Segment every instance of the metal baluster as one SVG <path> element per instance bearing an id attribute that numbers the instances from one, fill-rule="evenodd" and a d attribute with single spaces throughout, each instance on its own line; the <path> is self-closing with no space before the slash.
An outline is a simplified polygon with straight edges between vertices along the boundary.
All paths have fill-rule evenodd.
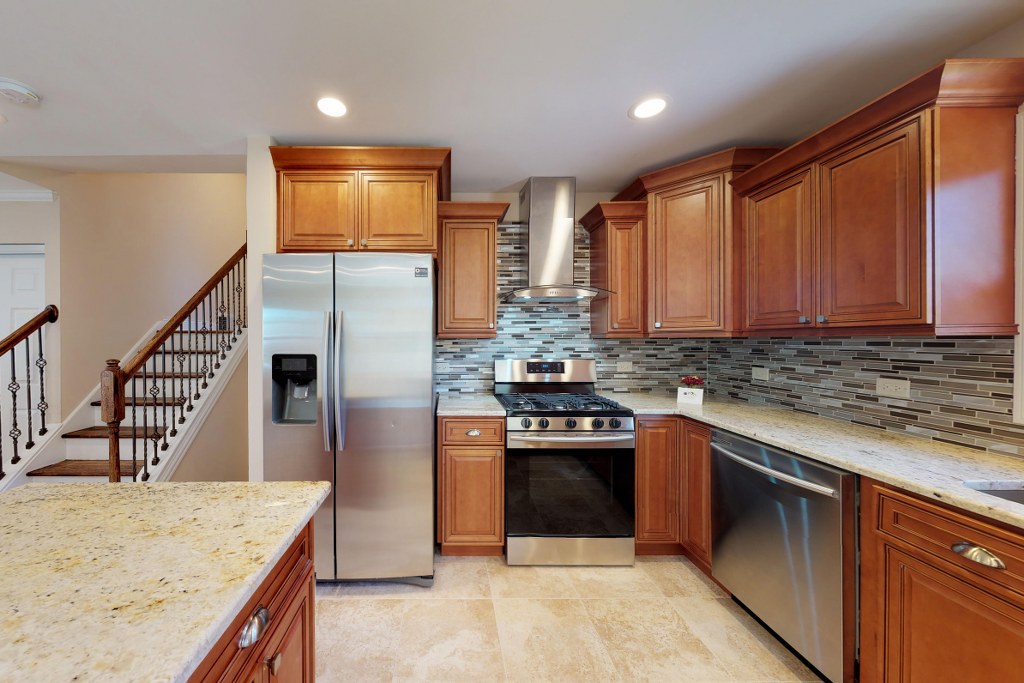
<path id="1" fill-rule="evenodd" d="M 143 362 L 142 371 L 142 390 L 143 396 L 142 425 L 143 454 L 142 459 L 143 474 L 142 475 L 142 481 L 147 481 L 149 476 L 148 473 L 148 450 L 149 446 L 148 419 L 147 407 L 145 404 L 145 394 L 148 381 L 147 365 Z M 133 440 L 138 438 L 138 434 L 133 434 Z"/>
<path id="2" fill-rule="evenodd" d="M 158 398 L 160 394 L 160 387 L 158 381 L 157 362 L 157 358 L 155 355 L 151 357 L 152 363 L 152 373 L 153 381 L 149 391 L 152 403 L 152 407 L 153 415 L 152 419 L 153 429 L 153 456 L 152 463 L 154 466 L 160 463 L 160 459 L 158 454 L 161 435 L 161 431 L 158 424 L 159 413 Z M 164 413 L 164 426 L 166 430 L 166 416 Z"/>
<path id="3" fill-rule="evenodd" d="M 220 283 L 217 283 L 211 295 L 211 302 L 214 308 L 214 324 L 216 328 L 216 334 L 215 338 L 216 348 L 215 347 L 216 354 L 214 358 L 214 368 L 218 370 L 221 366 L 220 362 L 224 357 L 224 340 L 222 331 L 226 326 L 221 324 L 223 307 L 220 295 Z"/>
<path id="4" fill-rule="evenodd" d="M 17 393 L 20 387 L 16 377 L 16 347 L 10 351 L 11 380 L 8 386 L 12 397 L 12 427 L 9 433 L 13 444 L 13 455 L 11 459 L 11 464 L 15 464 L 19 462 L 21 458 L 18 449 L 19 446 L 18 441 L 22 433 L 18 427 L 17 414 Z"/>
<path id="5" fill-rule="evenodd" d="M 247 255 L 243 255 L 241 272 L 242 276 L 242 294 L 241 298 L 242 304 L 242 327 L 247 328 L 247 273 L 246 271 Z"/>
<path id="6" fill-rule="evenodd" d="M 185 412 L 187 400 L 185 393 L 185 361 L 187 357 L 184 352 L 185 346 L 185 340 L 181 336 L 184 330 L 184 323 L 179 326 L 178 335 L 178 340 L 177 355 L 179 370 L 179 388 L 180 392 L 178 398 L 179 402 L 179 414 L 178 423 L 181 424 L 185 422 Z"/>
<path id="7" fill-rule="evenodd" d="M 237 342 L 237 335 L 242 334 L 241 317 L 241 308 L 240 303 L 242 288 L 240 277 L 241 272 L 238 265 L 236 265 L 235 274 L 235 310 L 234 314 L 235 332 L 235 338 Z"/>
<path id="8" fill-rule="evenodd" d="M 42 327 L 38 331 L 38 357 L 35 364 L 39 370 L 40 396 L 39 402 L 37 406 L 41 416 L 40 418 L 41 422 L 39 433 L 40 436 L 45 435 L 48 431 L 46 424 L 46 413 L 48 405 L 45 399 L 45 369 L 47 362 L 44 357 L 43 350 L 43 336 Z"/>
<path id="9" fill-rule="evenodd" d="M 3 440 L 2 433 L 3 429 L 2 420 L 2 404 L 0 404 L 0 479 L 3 479 L 6 475 L 3 469 Z"/>
<path id="10" fill-rule="evenodd" d="M 33 437 L 32 414 L 31 371 L 31 359 L 30 338 L 25 338 L 25 345 L 26 395 L 27 429 L 27 440 L 24 447 L 26 451 L 32 448 L 35 444 Z"/>
<path id="11" fill-rule="evenodd" d="M 189 342 L 189 405 L 188 410 L 192 412 L 193 408 L 192 401 L 199 398 L 198 383 L 197 379 L 194 393 L 192 385 L 193 376 L 198 368 L 199 362 L 199 340 L 196 335 L 198 316 L 198 307 L 189 315 L 189 330 L 188 334 Z M 195 340 L 195 353 L 193 353 L 193 340 Z"/>
<path id="12" fill-rule="evenodd" d="M 231 320 L 231 302 L 230 283 L 231 271 L 229 271 L 221 281 L 220 285 L 222 288 L 222 303 L 223 325 L 225 345 L 225 350 L 231 350 L 232 346 L 231 332 L 233 331 L 233 323 Z"/>
<path id="13" fill-rule="evenodd" d="M 202 313 L 202 325 L 200 332 L 203 339 L 203 356 L 202 365 L 200 369 L 202 376 L 201 388 L 205 390 L 208 386 L 207 378 L 209 373 L 208 340 L 209 335 L 208 318 L 206 300 L 205 297 L 201 303 Z M 197 378 L 197 385 L 199 383 Z"/>
<path id="14" fill-rule="evenodd" d="M 169 436 L 173 438 L 177 435 L 178 413 L 180 409 L 178 402 L 178 395 L 175 389 L 174 364 L 177 359 L 177 341 L 174 334 L 170 335 L 171 357 L 171 397 L 165 397 L 165 401 L 169 400 L 171 407 L 171 428 Z"/>
<path id="15" fill-rule="evenodd" d="M 136 433 L 137 425 L 137 417 L 136 413 L 137 405 L 137 386 L 136 375 L 127 379 L 131 382 L 131 425 L 132 461 L 132 482 L 138 482 L 137 447 Z M 120 461 L 117 466 L 120 468 Z"/>

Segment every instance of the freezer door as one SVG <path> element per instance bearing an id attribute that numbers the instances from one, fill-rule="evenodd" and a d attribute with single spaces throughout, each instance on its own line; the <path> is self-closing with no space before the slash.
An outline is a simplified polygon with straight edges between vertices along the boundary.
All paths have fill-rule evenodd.
<path id="1" fill-rule="evenodd" d="M 337 392 L 338 398 L 336 471 L 337 573 L 338 579 L 375 579 L 433 575 L 433 439 L 433 353 L 434 293 L 432 256 L 416 254 L 337 254 L 335 270 L 336 302 L 339 327 Z"/>
<path id="2" fill-rule="evenodd" d="M 270 481 L 318 480 L 334 482 L 332 425 L 329 419 L 330 353 L 333 324 L 333 254 L 271 254 L 264 256 L 263 277 L 263 343 L 264 479 Z M 335 579 L 334 548 L 334 505 L 333 490 L 314 517 L 316 574 L 319 579 Z"/>

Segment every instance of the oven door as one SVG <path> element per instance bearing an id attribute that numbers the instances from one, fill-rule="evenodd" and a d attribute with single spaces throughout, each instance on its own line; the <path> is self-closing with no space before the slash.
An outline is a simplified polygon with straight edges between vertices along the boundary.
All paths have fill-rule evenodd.
<path id="1" fill-rule="evenodd" d="M 510 564 L 632 564 L 635 521 L 635 460 L 633 435 L 609 435 L 547 434 L 542 438 L 532 434 L 521 437 L 508 433 L 505 463 L 507 559 Z"/>

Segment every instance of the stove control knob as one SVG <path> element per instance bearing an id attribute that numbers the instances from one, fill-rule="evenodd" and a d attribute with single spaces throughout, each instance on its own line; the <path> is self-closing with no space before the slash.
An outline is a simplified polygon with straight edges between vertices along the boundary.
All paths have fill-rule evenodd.
<path id="1" fill-rule="evenodd" d="M 549 422 L 547 418 L 541 418 L 538 423 L 539 427 L 543 428 L 547 428 L 549 426 Z"/>
<path id="2" fill-rule="evenodd" d="M 565 427 L 569 429 L 576 428 L 577 424 L 576 420 L 572 418 L 567 418 L 565 421 Z"/>
<path id="3" fill-rule="evenodd" d="M 524 417 L 521 421 L 521 423 L 522 427 L 527 429 L 531 427 L 532 425 L 532 421 L 530 418 L 526 418 Z"/>
<path id="4" fill-rule="evenodd" d="M 612 429 L 616 429 L 622 426 L 622 425 L 621 421 L 617 418 L 613 418 L 609 421 L 609 425 Z"/>
<path id="5" fill-rule="evenodd" d="M 602 428 L 604 426 L 604 422 L 601 418 L 597 418 L 592 421 L 592 424 L 593 428 L 598 429 Z"/>

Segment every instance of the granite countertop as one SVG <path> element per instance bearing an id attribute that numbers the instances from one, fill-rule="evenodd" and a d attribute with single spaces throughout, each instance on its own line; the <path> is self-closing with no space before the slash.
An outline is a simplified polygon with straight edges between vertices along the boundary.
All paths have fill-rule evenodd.
<path id="1" fill-rule="evenodd" d="M 4 557 L 0 580 L 0 680 L 39 681 L 183 681 L 193 672 L 315 512 L 330 490 L 326 482 L 78 484 L 31 484 L 0 494 L 0 544 Z"/>
<path id="2" fill-rule="evenodd" d="M 1001 499 L 965 486 L 964 481 L 1024 481 L 1024 459 L 932 441 L 921 437 L 880 430 L 782 408 L 736 401 L 709 401 L 701 405 L 678 405 L 673 394 L 605 393 L 608 397 L 632 409 L 636 415 L 680 415 L 859 474 L 873 478 L 1024 529 L 1024 505 Z"/>
<path id="3" fill-rule="evenodd" d="M 437 407 L 437 415 L 442 417 L 463 416 L 489 416 L 504 417 L 506 413 L 505 409 L 492 394 L 472 394 L 455 397 L 441 395 Z"/>

